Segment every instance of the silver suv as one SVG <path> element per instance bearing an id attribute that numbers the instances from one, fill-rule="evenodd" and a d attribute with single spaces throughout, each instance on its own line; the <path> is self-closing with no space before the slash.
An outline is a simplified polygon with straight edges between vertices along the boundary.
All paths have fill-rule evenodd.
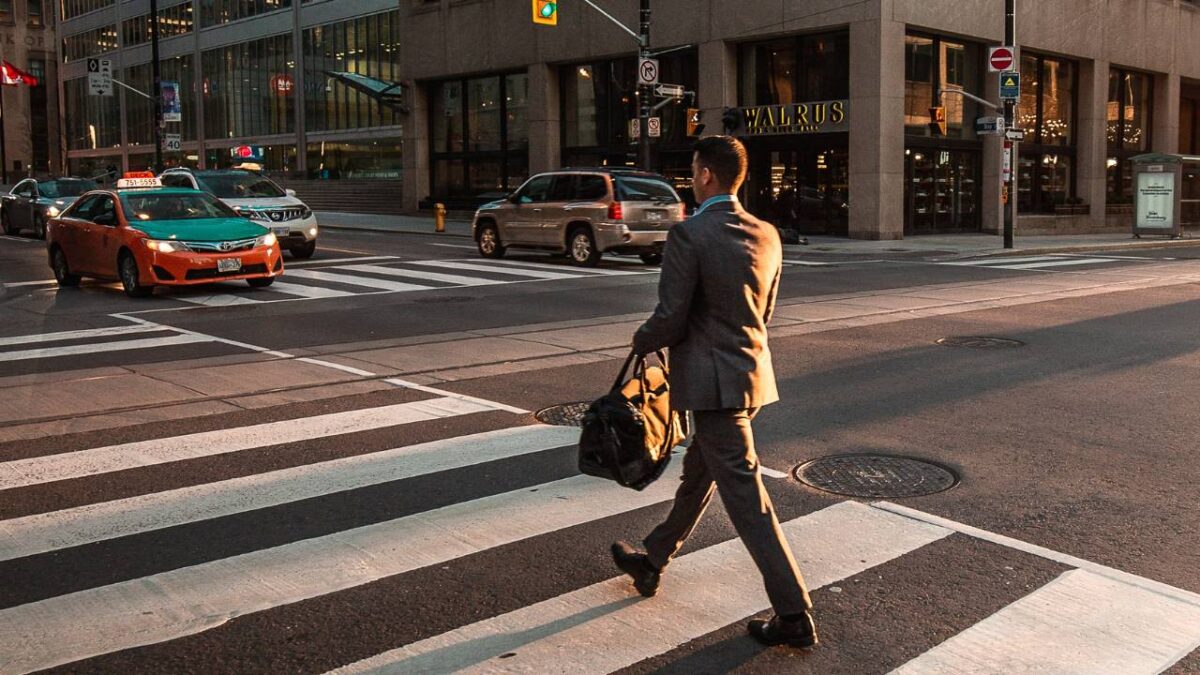
<path id="1" fill-rule="evenodd" d="M 638 254 L 646 264 L 659 264 L 669 228 L 685 219 L 685 205 L 670 184 L 661 175 L 626 169 L 597 168 L 593 169 L 565 169 L 533 176 L 506 199 L 484 205 L 475 214 L 472 230 L 480 254 L 487 258 L 501 258 L 509 247 L 539 249 L 567 255 L 576 265 L 592 267 L 598 264 L 603 253 Z"/>

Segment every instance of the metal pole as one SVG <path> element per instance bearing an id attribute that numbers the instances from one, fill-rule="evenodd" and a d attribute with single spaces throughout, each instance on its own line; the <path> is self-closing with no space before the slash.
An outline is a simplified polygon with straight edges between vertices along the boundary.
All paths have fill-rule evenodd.
<path id="1" fill-rule="evenodd" d="M 7 115 L 3 111 L 3 95 L 4 87 L 0 85 L 0 182 L 6 185 L 8 184 L 8 177 L 5 128 Z"/>
<path id="2" fill-rule="evenodd" d="M 159 27 L 158 4 L 157 0 L 150 0 L 150 8 L 151 54 L 155 120 L 154 138 L 155 142 L 155 172 L 158 173 L 164 170 L 163 155 L 163 126 L 164 128 L 162 101 L 161 78 L 159 51 Z"/>
<path id="3" fill-rule="evenodd" d="M 1009 171 L 1006 177 L 1006 190 L 1007 198 L 1004 205 L 1003 244 L 1004 249 L 1012 249 L 1014 245 L 1014 222 L 1016 197 L 1014 178 L 1018 163 L 1017 142 L 1013 140 L 1009 149 L 1009 143 L 1005 144 L 1005 152 L 1012 153 L 1007 159 Z M 1015 0 L 1005 0 L 1006 4 L 1005 27 L 1005 45 L 1013 48 L 1016 55 L 1015 16 Z M 1010 99 L 1004 102 L 1005 130 L 1013 128 L 1015 102 Z M 1019 60 L 1014 66 L 1019 67 Z"/>
<path id="4" fill-rule="evenodd" d="M 651 170 L 649 130 L 649 119 L 651 115 L 651 109 L 652 87 L 639 85 L 638 90 L 640 135 L 639 136 L 640 162 L 642 170 Z M 648 56 L 649 47 L 651 14 L 650 0 L 640 0 L 640 33 L 639 60 Z"/>

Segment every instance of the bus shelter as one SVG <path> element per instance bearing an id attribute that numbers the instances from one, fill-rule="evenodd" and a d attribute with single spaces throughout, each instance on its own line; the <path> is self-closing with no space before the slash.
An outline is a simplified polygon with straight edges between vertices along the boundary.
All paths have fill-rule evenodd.
<path id="1" fill-rule="evenodd" d="M 1200 156 L 1159 153 L 1151 153 L 1132 157 L 1133 171 L 1134 212 L 1133 233 L 1136 238 L 1145 235 L 1159 235 L 1174 238 L 1181 236 L 1185 227 L 1200 227 Z"/>

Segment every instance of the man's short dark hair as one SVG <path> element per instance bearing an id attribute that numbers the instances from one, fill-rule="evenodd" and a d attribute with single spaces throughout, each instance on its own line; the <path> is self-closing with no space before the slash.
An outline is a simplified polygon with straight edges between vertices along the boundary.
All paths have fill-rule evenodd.
<path id="1" fill-rule="evenodd" d="M 704 138 L 697 142 L 693 148 L 700 166 L 706 167 L 714 174 L 721 185 L 735 193 L 744 181 L 748 170 L 748 156 L 744 145 L 735 137 L 718 135 Z"/>

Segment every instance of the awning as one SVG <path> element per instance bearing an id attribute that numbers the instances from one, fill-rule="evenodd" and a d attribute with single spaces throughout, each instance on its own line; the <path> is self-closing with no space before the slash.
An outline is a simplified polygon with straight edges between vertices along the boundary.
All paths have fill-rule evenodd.
<path id="1" fill-rule="evenodd" d="M 347 86 L 370 96 L 383 104 L 407 114 L 408 108 L 403 102 L 405 86 L 401 83 L 382 80 L 346 71 L 325 71 L 326 75 L 337 80 Z"/>

